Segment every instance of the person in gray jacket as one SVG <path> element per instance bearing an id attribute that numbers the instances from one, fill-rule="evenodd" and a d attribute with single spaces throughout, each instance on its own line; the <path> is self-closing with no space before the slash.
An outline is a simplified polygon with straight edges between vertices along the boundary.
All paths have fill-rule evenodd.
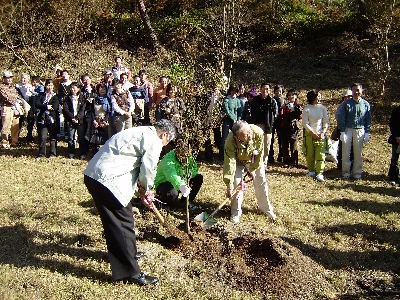
<path id="1" fill-rule="evenodd" d="M 161 120 L 152 126 L 143 126 L 126 129 L 114 135 L 106 142 L 89 162 L 84 172 L 84 182 L 95 203 L 100 215 L 104 230 L 111 267 L 113 280 L 117 281 L 121 280 L 125 282 L 141 285 L 155 284 L 159 279 L 142 272 L 137 262 L 137 251 L 131 200 L 134 194 L 139 192 L 144 205 L 152 209 L 151 199 L 153 195 L 152 192 L 157 165 L 162 148 L 175 138 L 176 133 L 174 125 L 169 120 Z M 137 190 L 140 183 L 141 191 Z"/>

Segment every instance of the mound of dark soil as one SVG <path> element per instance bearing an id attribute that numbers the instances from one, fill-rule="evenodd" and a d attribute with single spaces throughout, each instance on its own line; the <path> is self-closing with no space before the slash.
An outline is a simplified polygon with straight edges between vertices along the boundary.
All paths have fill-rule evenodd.
<path id="1" fill-rule="evenodd" d="M 164 236 L 159 233 L 159 228 L 147 225 L 141 228 L 142 238 L 160 243 L 185 258 L 200 263 L 202 267 L 187 270 L 189 276 L 198 278 L 199 282 L 216 281 L 233 289 L 261 295 L 272 295 L 281 299 L 323 299 L 334 297 L 335 291 L 332 285 L 326 278 L 326 270 L 312 259 L 304 254 L 297 248 L 289 244 L 285 238 L 273 236 L 263 233 L 248 232 L 240 236 L 233 236 L 229 228 L 215 226 L 209 230 L 205 230 L 195 222 L 191 222 L 191 234 L 187 235 L 184 231 L 184 223 L 178 228 L 172 226 L 168 228 L 175 237 L 171 238 L 168 233 Z"/>
<path id="2" fill-rule="evenodd" d="M 288 244 L 280 238 L 257 234 L 249 234 L 229 239 L 225 230 L 204 231 L 201 227 L 192 224 L 192 236 L 180 239 L 180 243 L 170 243 L 165 245 L 186 258 L 202 262 L 208 276 L 213 276 L 217 280 L 230 286 L 234 289 L 250 292 L 258 291 L 265 295 L 270 294 L 276 295 L 281 299 L 311 299 L 317 297 L 325 297 L 324 292 L 332 289 L 324 274 L 324 269 L 311 259 L 305 256 L 297 249 Z M 201 274 L 191 274 L 196 277 Z"/>

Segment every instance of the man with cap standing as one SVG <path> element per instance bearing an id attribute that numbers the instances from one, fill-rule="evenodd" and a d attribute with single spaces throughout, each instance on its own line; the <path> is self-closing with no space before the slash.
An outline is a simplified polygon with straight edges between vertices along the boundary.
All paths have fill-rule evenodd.
<path id="1" fill-rule="evenodd" d="M 103 72 L 103 80 L 98 83 L 96 87 L 97 89 L 99 85 L 105 85 L 107 89 L 107 96 L 111 98 L 112 93 L 113 89 L 113 75 L 111 70 L 109 69 L 105 69 Z"/>
<path id="2" fill-rule="evenodd" d="M 12 83 L 13 79 L 13 74 L 9 71 L 4 71 L 3 74 L 3 78 L 2 83 L 0 86 L 0 106 L 2 106 L 2 112 L 1 117 L 3 126 L 1 132 L 1 142 L 3 149 L 10 149 L 10 145 L 8 141 L 8 136 L 11 129 L 11 136 L 12 144 L 14 145 L 18 144 L 19 120 L 19 116 L 15 116 L 12 106 L 16 104 L 18 96 L 18 92 L 17 91 Z"/>

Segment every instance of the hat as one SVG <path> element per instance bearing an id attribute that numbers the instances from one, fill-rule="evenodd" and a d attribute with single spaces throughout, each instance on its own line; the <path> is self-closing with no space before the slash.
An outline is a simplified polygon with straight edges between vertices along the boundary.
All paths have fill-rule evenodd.
<path id="1" fill-rule="evenodd" d="M 343 91 L 343 97 L 352 96 L 353 95 L 351 90 L 348 89 L 348 90 Z"/>
<path id="2" fill-rule="evenodd" d="M 3 74 L 3 78 L 8 78 L 13 77 L 13 74 L 9 71 L 4 71 Z"/>
<path id="3" fill-rule="evenodd" d="M 110 69 L 107 69 L 103 71 L 103 75 L 110 74 L 111 76 L 112 72 Z"/>
<path id="4" fill-rule="evenodd" d="M 257 91 L 257 87 L 253 87 L 248 93 L 250 96 L 254 97 L 258 95 Z"/>
<path id="5" fill-rule="evenodd" d="M 59 65 L 57 64 L 55 67 L 55 71 L 60 70 L 62 71 L 64 69 Z"/>

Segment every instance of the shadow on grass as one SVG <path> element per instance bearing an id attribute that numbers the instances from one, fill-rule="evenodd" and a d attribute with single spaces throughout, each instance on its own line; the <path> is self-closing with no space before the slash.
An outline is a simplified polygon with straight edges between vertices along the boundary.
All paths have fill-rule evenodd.
<path id="1" fill-rule="evenodd" d="M 103 251 L 89 249 L 92 242 L 90 237 L 84 234 L 80 234 L 72 236 L 54 235 L 50 235 L 28 230 L 22 225 L 6 226 L 0 228 L 0 239 L 1 243 L 0 250 L 0 263 L 12 265 L 18 268 L 28 267 L 49 269 L 52 272 L 58 272 L 62 274 L 68 274 L 80 278 L 89 278 L 93 280 L 110 281 L 111 277 L 105 273 L 96 271 L 82 266 L 74 265 L 69 262 L 56 258 L 52 259 L 48 258 L 41 258 L 41 256 L 51 257 L 54 256 L 64 257 L 62 256 L 74 257 L 79 259 L 96 260 L 100 262 L 108 260 L 107 253 Z M 45 242 L 39 244 L 34 240 L 38 238 Z"/>
<path id="2" fill-rule="evenodd" d="M 374 201 L 366 200 L 361 200 L 357 201 L 345 198 L 337 199 L 325 202 L 321 201 L 307 201 L 307 203 L 314 204 L 320 206 L 327 206 L 340 207 L 347 210 L 352 210 L 358 212 L 363 211 L 367 211 L 376 215 L 388 214 L 393 212 L 396 213 L 400 213 L 400 202 L 386 203 L 378 203 Z"/>
<path id="3" fill-rule="evenodd" d="M 14 147 L 13 146 L 10 150 L 0 149 L 0 156 L 8 156 L 10 155 L 16 158 L 25 156 L 28 157 L 36 158 L 38 156 L 39 150 L 38 145 L 32 147 L 24 144 L 22 146 Z M 58 144 L 57 147 L 57 156 L 60 157 L 68 157 L 68 150 L 67 145 L 68 144 L 64 143 L 62 145 Z M 49 143 L 48 143 L 46 148 L 47 156 L 49 156 L 50 147 Z"/>
<path id="4" fill-rule="evenodd" d="M 389 186 L 372 186 L 366 185 L 364 180 L 362 181 L 346 181 L 341 185 L 330 185 L 329 188 L 330 190 L 334 190 L 351 189 L 356 192 L 360 192 L 364 193 L 373 194 L 385 195 L 397 198 L 399 197 L 399 190 L 393 187 Z"/>
<path id="5" fill-rule="evenodd" d="M 297 248 L 305 255 L 309 257 L 327 269 L 332 270 L 346 269 L 363 270 L 378 270 L 384 272 L 392 272 L 396 274 L 400 273 L 398 262 L 399 251 L 384 249 L 383 246 L 378 248 L 378 244 L 374 249 L 370 249 L 363 251 L 342 251 L 325 248 L 319 248 L 305 243 L 295 238 L 281 237 L 284 241 Z M 353 225 L 350 225 L 344 230 L 353 234 L 362 234 L 365 232 L 356 232 L 362 228 L 357 224 L 352 228 Z M 384 230 L 376 230 L 390 237 L 393 232 L 387 232 Z M 394 233 L 397 237 L 394 238 L 398 238 L 398 233 Z"/>
<path id="6" fill-rule="evenodd" d="M 316 232 L 319 233 L 332 235 L 336 233 L 340 233 L 344 235 L 353 237 L 358 238 L 362 235 L 363 240 L 371 241 L 375 243 L 391 245 L 397 249 L 400 245 L 400 231 L 393 231 L 381 228 L 375 225 L 369 225 L 361 223 L 357 224 L 342 224 L 334 226 L 328 226 L 316 229 Z M 400 265 L 395 267 L 400 271 Z"/>
<path id="7" fill-rule="evenodd" d="M 307 256 L 327 269 L 334 270 L 358 270 L 362 271 L 369 270 L 388 272 L 395 274 L 400 274 L 400 267 L 398 263 L 399 251 L 397 250 L 400 245 L 400 232 L 380 228 L 374 225 L 361 224 L 353 224 L 322 227 L 315 231 L 321 234 L 327 234 L 337 238 L 337 234 L 350 236 L 356 239 L 362 239 L 366 246 L 364 251 L 342 251 L 325 248 L 319 248 L 305 243 L 295 238 L 281 237 L 284 241 L 300 250 L 302 254 Z M 346 294 L 340 295 L 338 299 L 365 299 L 362 297 L 377 296 L 390 297 L 400 295 L 400 283 L 397 276 L 393 276 L 392 282 L 385 281 L 380 279 L 364 277 L 357 280 L 357 284 L 364 292 L 356 294 Z M 397 298 L 386 298 L 389 299 L 399 299 Z"/>

